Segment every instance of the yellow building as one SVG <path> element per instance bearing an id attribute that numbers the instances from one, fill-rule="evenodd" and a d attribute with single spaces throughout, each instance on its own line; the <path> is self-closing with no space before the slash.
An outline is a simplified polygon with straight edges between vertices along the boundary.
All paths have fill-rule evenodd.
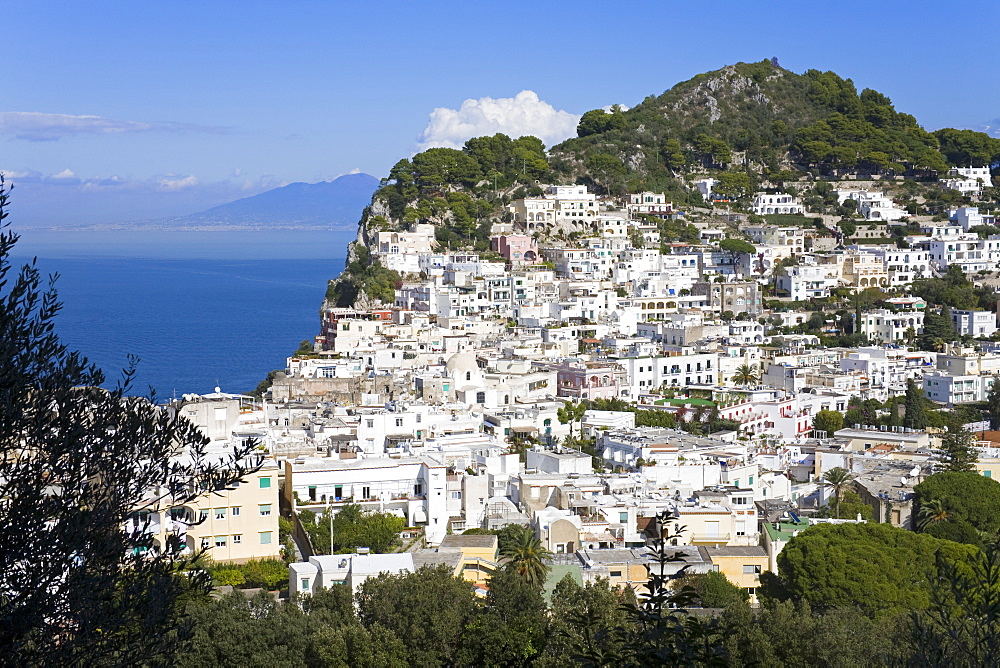
<path id="1" fill-rule="evenodd" d="M 127 528 L 138 529 L 142 527 L 153 536 L 153 549 L 162 549 L 169 534 L 175 534 L 182 538 L 187 553 L 207 547 L 207 554 L 216 562 L 242 563 L 252 559 L 278 558 L 281 550 L 278 528 L 278 466 L 273 459 L 267 458 L 258 472 L 247 475 L 243 481 L 221 491 L 203 494 L 185 505 L 170 506 L 167 500 L 154 509 L 135 514 Z"/>
<path id="2" fill-rule="evenodd" d="M 452 568 L 454 577 L 460 577 L 482 588 L 487 585 L 497 567 L 498 553 L 498 537 L 494 535 L 446 535 L 437 548 L 419 550 L 413 553 L 414 564 L 417 569 L 426 565 L 446 565 Z"/>
<path id="3" fill-rule="evenodd" d="M 705 552 L 711 561 L 715 570 L 723 574 L 731 582 L 749 593 L 752 606 L 757 604 L 756 590 L 760 585 L 760 574 L 769 570 L 769 557 L 764 547 L 758 546 L 746 547 L 718 547 L 706 548 Z"/>

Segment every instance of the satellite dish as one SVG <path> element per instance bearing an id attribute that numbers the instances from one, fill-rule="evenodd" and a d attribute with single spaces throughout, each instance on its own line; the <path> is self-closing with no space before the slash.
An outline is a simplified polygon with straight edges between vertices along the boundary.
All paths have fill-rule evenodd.
<path id="1" fill-rule="evenodd" d="M 901 477 L 901 484 L 902 486 L 906 486 L 908 482 L 908 478 L 906 476 L 902 476 L 904 477 Z"/>
<path id="2" fill-rule="evenodd" d="M 221 389 L 218 385 L 214 388 L 214 392 L 218 394 L 219 393 L 221 393 Z"/>
<path id="3" fill-rule="evenodd" d="M 914 466 L 914 468 L 910 471 L 909 475 L 912 477 L 919 475 L 920 471 L 920 467 L 918 466 Z"/>

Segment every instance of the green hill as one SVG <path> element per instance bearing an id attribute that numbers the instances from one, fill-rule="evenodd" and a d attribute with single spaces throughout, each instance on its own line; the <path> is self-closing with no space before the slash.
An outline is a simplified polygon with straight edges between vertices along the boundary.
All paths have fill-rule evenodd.
<path id="1" fill-rule="evenodd" d="M 470 139 L 462 149 L 433 148 L 398 162 L 376 192 L 360 223 L 359 244 L 353 244 L 345 273 L 330 286 L 328 301 L 341 305 L 352 304 L 361 292 L 389 302 L 398 276 L 380 267 L 367 251 L 377 230 L 400 230 L 413 223 L 433 223 L 440 247 L 486 250 L 493 223 L 506 220 L 506 204 L 527 194 L 541 194 L 538 183 L 583 183 L 602 195 L 646 191 L 663 192 L 680 207 L 701 203 L 701 197 L 689 184 L 701 174 L 719 178 L 715 191 L 732 199 L 738 208 L 757 188 L 781 188 L 808 176 L 812 205 L 829 208 L 837 204 L 825 180 L 851 173 L 894 177 L 902 175 L 933 181 L 951 165 L 991 165 L 1000 162 L 1000 140 L 969 130 L 943 129 L 933 133 L 924 130 L 911 115 L 896 111 L 888 97 L 870 88 L 858 92 L 853 82 L 832 72 L 810 70 L 798 75 L 767 60 L 756 63 L 739 63 L 693 77 L 658 96 L 650 96 L 631 109 L 592 110 L 582 116 L 576 137 L 548 150 L 536 137 L 511 138 L 503 134 Z M 661 232 L 662 239 L 685 239 L 687 225 L 666 221 Z M 938 203 L 938 208 L 957 202 L 954 194 Z M 924 200 L 943 191 L 930 186 Z"/>
<path id="2" fill-rule="evenodd" d="M 569 179 L 589 180 L 604 191 L 648 189 L 676 191 L 676 176 L 693 171 L 741 169 L 780 181 L 789 169 L 812 170 L 827 176 L 858 169 L 872 174 L 906 173 L 930 176 L 947 170 L 949 164 L 986 164 L 1000 158 L 1000 141 L 972 131 L 943 130 L 933 134 L 923 129 L 912 115 L 896 111 L 888 97 L 870 88 L 858 92 L 852 81 L 831 72 L 811 70 L 799 75 L 766 60 L 758 63 L 739 63 L 683 81 L 659 96 L 650 96 L 629 111 L 588 111 L 580 122 L 579 135 L 551 149 L 550 162 L 557 172 Z"/>

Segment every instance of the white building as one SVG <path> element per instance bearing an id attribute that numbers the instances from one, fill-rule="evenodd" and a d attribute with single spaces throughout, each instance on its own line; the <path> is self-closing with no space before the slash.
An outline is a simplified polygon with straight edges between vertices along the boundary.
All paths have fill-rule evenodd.
<path id="1" fill-rule="evenodd" d="M 927 243 L 930 259 L 942 272 L 952 265 L 957 265 L 967 274 L 971 274 L 981 271 L 995 271 L 1000 263 L 1000 235 L 992 235 L 986 239 L 981 239 L 975 234 L 965 234 L 952 238 L 932 238 Z"/>
<path id="2" fill-rule="evenodd" d="M 908 215 L 906 211 L 896 206 L 892 199 L 886 196 L 880 191 L 872 191 L 853 189 L 837 189 L 833 191 L 838 196 L 838 202 L 842 204 L 849 199 L 856 201 L 858 211 L 867 221 L 888 222 L 900 220 Z"/>
<path id="3" fill-rule="evenodd" d="M 985 401 L 994 383 L 1000 376 L 990 375 L 960 375 L 938 370 L 925 372 L 923 379 L 923 387 L 925 396 L 932 401 L 943 403 L 948 405 L 980 402 Z"/>
<path id="4" fill-rule="evenodd" d="M 962 336 L 971 336 L 975 338 L 987 338 L 997 331 L 997 315 L 991 311 L 959 310 L 951 310 L 951 317 L 957 333 Z"/>
<path id="5" fill-rule="evenodd" d="M 428 542 L 435 543 L 446 535 L 448 515 L 446 505 L 446 466 L 428 456 L 421 457 L 381 458 L 363 459 L 305 458 L 286 462 L 284 492 L 292 504 L 297 497 L 299 506 L 319 511 L 330 505 L 335 510 L 348 503 L 356 503 L 366 510 L 391 512 L 404 518 L 408 526 L 425 526 Z"/>
<path id="6" fill-rule="evenodd" d="M 803 214 L 805 210 L 798 198 L 786 193 L 769 194 L 762 192 L 756 194 L 752 204 L 753 213 L 758 215 L 779 214 Z"/>
<path id="7" fill-rule="evenodd" d="M 861 314 L 860 331 L 866 335 L 871 341 L 881 343 L 898 343 L 905 342 L 911 329 L 914 336 L 921 334 L 923 330 L 924 314 L 922 310 L 915 307 L 911 309 L 897 311 L 892 309 L 877 309 Z"/>
<path id="8" fill-rule="evenodd" d="M 940 180 L 942 186 L 948 189 L 957 190 L 967 195 L 979 196 L 984 188 L 992 187 L 992 184 L 989 167 L 953 167 L 949 172 L 947 177 Z"/>
<path id="9" fill-rule="evenodd" d="M 789 266 L 784 268 L 784 273 L 777 277 L 777 290 L 786 294 L 793 299 L 798 300 L 829 297 L 832 289 L 837 288 L 841 281 L 840 276 L 833 265 L 801 264 L 796 266 Z"/>
<path id="10" fill-rule="evenodd" d="M 980 213 L 979 207 L 963 207 L 955 209 L 948 210 L 949 221 L 955 225 L 960 226 L 966 233 L 975 227 L 985 225 L 991 226 L 996 225 L 996 217 L 993 215 Z"/>
<path id="11" fill-rule="evenodd" d="M 415 572 L 412 553 L 370 554 L 359 548 L 359 553 L 347 554 L 315 555 L 305 562 L 293 563 L 289 565 L 289 595 L 311 595 L 322 589 L 327 589 L 335 585 L 347 585 L 355 595 L 366 579 L 385 573 L 394 575 Z"/>

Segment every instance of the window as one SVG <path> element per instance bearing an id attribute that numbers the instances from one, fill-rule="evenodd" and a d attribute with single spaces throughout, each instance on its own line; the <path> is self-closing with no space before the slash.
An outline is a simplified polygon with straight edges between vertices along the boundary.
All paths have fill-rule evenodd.
<path id="1" fill-rule="evenodd" d="M 226 547 L 227 543 L 227 536 L 216 536 L 214 540 L 214 546 L 218 548 L 222 548 Z"/>
<path id="2" fill-rule="evenodd" d="M 610 571 L 610 576 L 613 577 L 621 577 L 622 575 L 622 571 L 618 570 L 619 571 Z"/>
<path id="3" fill-rule="evenodd" d="M 214 511 L 214 518 L 217 520 L 224 520 L 226 517 L 226 508 L 216 508 Z"/>
<path id="4" fill-rule="evenodd" d="M 270 545 L 272 542 L 272 532 L 268 531 L 269 532 L 260 532 L 259 536 L 260 544 L 263 545 Z"/>
<path id="5" fill-rule="evenodd" d="M 418 496 L 422 494 L 423 494 L 423 485 L 419 483 L 415 484 L 414 485 L 414 495 Z"/>
<path id="6" fill-rule="evenodd" d="M 231 508 L 231 516 L 235 517 L 240 516 L 241 511 L 241 507 L 237 506 Z"/>
<path id="7" fill-rule="evenodd" d="M 398 427 L 402 427 L 403 425 L 403 419 L 401 418 L 396 418 L 395 421 L 395 426 Z"/>
<path id="8" fill-rule="evenodd" d="M 361 495 L 363 499 L 366 499 L 371 498 L 371 493 L 370 486 L 364 486 L 363 488 L 362 486 L 362 491 Z"/>
<path id="9" fill-rule="evenodd" d="M 210 539 L 208 538 L 201 538 L 201 549 L 205 550 L 206 548 L 207 550 L 210 546 Z"/>
<path id="10" fill-rule="evenodd" d="M 374 420 L 366 420 L 366 425 L 368 429 L 374 428 Z"/>
<path id="11" fill-rule="evenodd" d="M 450 498 L 455 499 L 461 499 L 462 495 L 461 491 L 452 491 L 450 494 Z"/>
<path id="12" fill-rule="evenodd" d="M 486 397 L 485 392 L 479 391 L 481 392 L 477 392 L 476 397 L 476 403 L 480 404 L 484 404 L 486 401 Z"/>
<path id="13" fill-rule="evenodd" d="M 200 510 L 199 515 L 199 521 L 203 521 L 207 520 L 209 514 L 209 510 Z"/>
<path id="14" fill-rule="evenodd" d="M 308 590 L 309 588 L 310 580 L 307 578 L 302 578 L 301 581 L 301 585 L 300 589 L 303 590 Z"/>
<path id="15" fill-rule="evenodd" d="M 992 478 L 992 472 L 989 470 L 987 470 L 983 472 L 984 476 L 988 478 Z"/>
<path id="16" fill-rule="evenodd" d="M 761 565 L 743 565 L 743 574 L 748 575 L 759 575 L 761 572 Z"/>
<path id="17" fill-rule="evenodd" d="M 266 489 L 271 487 L 271 479 L 268 475 L 268 477 L 263 477 L 259 478 L 259 489 Z"/>
<path id="18" fill-rule="evenodd" d="M 241 544 L 242 540 L 242 536 L 241 534 L 237 534 L 232 536 L 232 542 L 234 545 Z"/>
<path id="19" fill-rule="evenodd" d="M 751 476 L 749 476 L 748 485 L 751 485 L 751 487 L 754 483 L 754 478 L 751 474 Z"/>
<path id="20" fill-rule="evenodd" d="M 619 515 L 619 521 L 622 523 L 627 523 L 628 521 L 628 512 L 620 512 Z"/>
<path id="21" fill-rule="evenodd" d="M 260 504 L 259 507 L 259 512 L 260 516 L 271 516 L 271 504 Z"/>

